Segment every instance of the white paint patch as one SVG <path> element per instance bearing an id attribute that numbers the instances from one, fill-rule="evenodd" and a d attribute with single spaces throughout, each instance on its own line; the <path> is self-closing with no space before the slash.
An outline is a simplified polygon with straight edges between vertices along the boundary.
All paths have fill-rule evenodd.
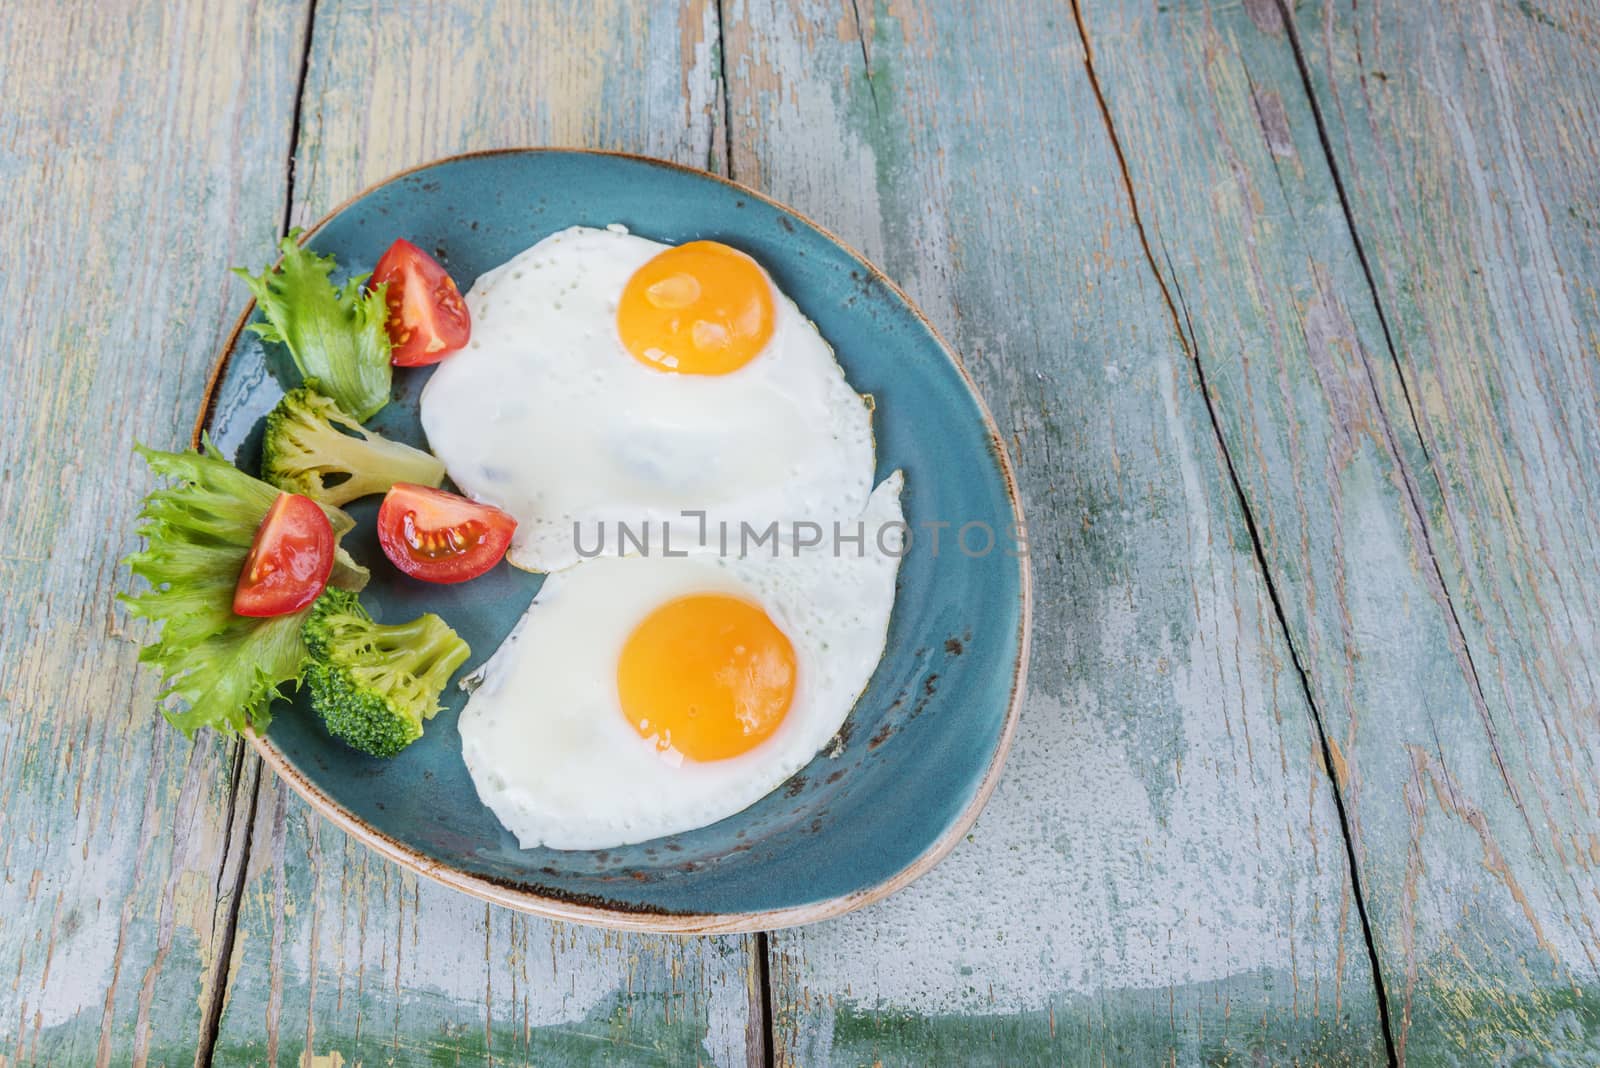
<path id="1" fill-rule="evenodd" d="M 219 760 L 222 746 L 202 739 L 191 757 L 189 744 L 175 735 L 154 742 L 141 737 L 124 756 L 148 774 L 135 796 L 110 779 L 109 750 L 85 750 L 94 762 L 72 770 L 74 776 L 21 781 L 7 798 L 3 829 L 25 848 L 11 851 L 12 841 L 0 837 L 0 958 L 14 962 L 16 987 L 13 1004 L 27 1006 L 26 1028 L 49 1028 L 81 1018 L 99 1022 L 104 1014 L 107 990 L 116 984 L 119 1020 L 131 1019 L 130 1008 L 164 937 L 170 938 L 171 952 L 162 980 L 178 982 L 180 955 L 206 934 L 196 930 L 185 886 L 210 885 L 213 860 L 221 854 L 220 830 L 201 811 L 208 774 L 204 762 Z M 134 802 L 134 808 L 116 812 L 93 807 L 87 799 L 96 790 Z M 0 1045 L 14 1034 L 20 1015 L 0 1015 Z M 95 694 L 91 703 L 102 708 L 113 705 L 105 694 Z M 147 682 L 138 700 L 149 701 L 154 687 Z M 72 795 L 83 788 L 84 802 L 75 806 Z M 0 734 L 0 753 L 9 739 Z"/>
<path id="2" fill-rule="evenodd" d="M 708 1027 L 702 1046 L 711 1064 L 718 1068 L 744 1068 L 750 1061 L 747 1047 L 747 1031 L 749 1007 L 749 991 L 743 983 L 735 981 L 746 973 L 744 969 L 730 967 L 722 970 L 707 989 Z M 697 940 L 694 944 L 704 946 L 704 956 L 716 961 L 719 955 L 713 946 L 717 943 Z M 739 945 L 738 941 L 730 941 L 724 945 Z"/>
<path id="3" fill-rule="evenodd" d="M 1053 695 L 1036 689 L 1025 704 L 1016 743 L 997 791 L 968 841 L 929 875 L 887 901 L 828 924 L 774 937 L 810 991 L 860 1001 L 865 1008 L 923 1014 L 1008 1013 L 1044 1008 L 1054 997 L 1212 982 L 1262 969 L 1295 975 L 1302 1004 L 1333 1012 L 1345 867 L 1334 808 L 1312 754 L 1314 744 L 1297 684 L 1282 674 L 1289 662 L 1248 545 L 1231 547 L 1208 511 L 1207 468 L 1191 450 L 1170 361 L 1151 357 L 1168 433 L 1168 462 L 1176 465 L 1185 513 L 1156 528 L 1140 512 L 1128 520 L 1122 573 L 1076 603 L 1094 643 L 1071 651 L 1035 646 L 1035 664 L 1066 656 L 1083 661 Z M 824 1015 L 831 1009 L 818 1002 L 806 1010 Z M 1359 940 L 1347 950 L 1359 961 Z"/>
<path id="4" fill-rule="evenodd" d="M 1084 685 L 1063 701 L 1039 694 L 1029 699 L 1006 775 L 971 838 L 935 871 L 885 903 L 805 932 L 806 987 L 869 997 L 876 1006 L 921 1013 L 1014 1012 L 1043 1007 L 1053 995 L 1202 982 L 1258 969 L 1297 969 L 1307 990 L 1311 973 L 1322 975 L 1331 994 L 1339 877 L 1317 872 L 1310 850 L 1294 844 L 1307 834 L 1306 783 L 1284 780 L 1278 771 L 1278 740 L 1264 689 L 1254 686 L 1248 712 L 1227 708 L 1220 695 L 1245 681 L 1219 670 L 1216 643 L 1207 637 L 1185 649 L 1166 691 L 1181 713 L 1186 751 L 1214 755 L 1238 749 L 1241 765 L 1196 771 L 1175 784 L 1163 825 L 1145 784 L 1162 758 L 1153 754 L 1142 765 L 1121 739 L 1130 709 L 1109 706 Z M 1255 784 L 1242 762 L 1244 743 L 1228 737 L 1227 717 L 1247 717 L 1261 744 Z M 1107 622 L 1131 634 L 1135 620 L 1110 603 Z M 1331 804 L 1320 792 L 1310 815 L 1334 827 Z M 1301 738 L 1292 766 L 1309 769 Z"/>
<path id="5" fill-rule="evenodd" d="M 1189 434 L 1178 408 L 1174 368 L 1169 357 L 1164 352 L 1155 362 L 1155 375 L 1162 402 L 1162 410 L 1170 443 L 1176 451 L 1189 530 L 1188 539 L 1191 551 L 1192 574 L 1198 576 L 1215 570 L 1211 563 L 1210 524 L 1208 501 L 1189 439 Z M 1214 589 L 1213 593 L 1227 601 L 1232 595 L 1227 589 Z"/>
<path id="6" fill-rule="evenodd" d="M 98 1019 L 113 977 L 121 916 L 115 905 L 129 893 L 129 874 L 135 870 L 139 845 L 136 834 L 115 838 L 97 837 L 91 851 L 94 861 L 44 869 L 34 889 L 31 872 L 7 872 L 0 884 L 0 932 L 31 936 L 8 959 L 26 961 L 25 987 L 14 994 L 17 1003 L 27 1002 L 29 1030 L 34 1026 L 33 1013 L 38 1012 L 38 1026 L 47 1028 L 68 1022 L 84 1013 Z M 129 939 L 141 945 L 154 944 L 156 924 L 147 917 L 135 917 L 130 926 Z M 47 946 L 31 937 L 35 931 L 55 934 L 48 977 L 41 970 Z M 56 843 L 62 854 L 81 860 L 82 840 L 75 834 L 71 842 Z M 126 958 L 143 962 L 149 959 L 130 946 Z M 124 973 L 121 981 L 131 990 L 137 978 Z M 11 1019 L 0 1022 L 0 1037 L 10 1032 Z M 70 916 L 71 931 L 61 930 Z M 102 902 L 113 906 L 102 910 Z"/>

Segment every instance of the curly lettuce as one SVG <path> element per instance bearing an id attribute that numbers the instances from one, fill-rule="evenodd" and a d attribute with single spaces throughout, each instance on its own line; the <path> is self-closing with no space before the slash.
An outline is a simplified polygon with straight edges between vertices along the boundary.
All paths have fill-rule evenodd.
<path id="1" fill-rule="evenodd" d="M 262 730 L 270 720 L 269 707 L 287 683 L 299 684 L 307 654 L 301 633 L 306 611 L 272 618 L 247 618 L 233 614 L 232 605 L 236 582 L 259 525 L 281 491 L 234 468 L 207 439 L 204 452 L 166 452 L 135 446 L 154 474 L 174 482 L 147 495 L 137 531 L 147 545 L 122 561 L 150 588 L 139 593 L 118 596 L 131 614 L 159 624 L 159 633 L 140 653 L 140 660 L 157 668 L 163 681 L 158 700 L 167 719 L 190 736 L 202 726 L 231 734 L 249 727 Z M 359 591 L 369 574 L 339 547 L 330 585 Z M 339 539 L 353 527 L 353 520 L 340 509 L 323 506 Z"/>
<path id="2" fill-rule="evenodd" d="M 318 380 L 317 389 L 363 423 L 388 404 L 392 385 L 391 344 L 384 324 L 388 315 L 384 286 L 364 292 L 365 273 L 348 279 L 342 287 L 334 287 L 330 277 L 336 265 L 333 256 L 320 256 L 298 244 L 300 230 L 293 230 L 281 241 L 282 262 L 255 275 L 240 267 L 234 270 L 246 282 L 266 319 L 249 327 L 265 340 L 286 344 L 304 380 Z"/>

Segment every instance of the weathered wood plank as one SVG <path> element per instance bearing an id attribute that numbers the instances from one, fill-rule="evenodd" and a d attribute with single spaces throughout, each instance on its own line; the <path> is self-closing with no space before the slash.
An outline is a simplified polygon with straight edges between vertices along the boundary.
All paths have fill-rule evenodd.
<path id="1" fill-rule="evenodd" d="M 759 1003 L 758 978 L 744 940 L 627 935 L 547 922 L 491 906 L 409 874 L 333 828 L 268 775 L 253 840 L 251 866 L 216 1053 L 216 1064 L 300 1066 L 313 1057 L 358 1064 L 744 1065 L 761 1045 L 760 1029 L 751 1030 L 750 1005 Z"/>
<path id="2" fill-rule="evenodd" d="M 1295 15 L 1297 34 L 1393 341 L 1397 371 L 1379 337 L 1372 338 L 1381 410 L 1421 447 L 1407 452 L 1407 473 L 1426 501 L 1425 519 L 1462 651 L 1472 702 L 1440 724 L 1443 753 L 1413 750 L 1410 816 L 1420 830 L 1385 937 L 1386 968 L 1397 1005 L 1398 1043 L 1424 1061 L 1435 1049 L 1510 1050 L 1581 1063 L 1600 1058 L 1600 899 L 1600 739 L 1594 655 L 1600 618 L 1600 309 L 1600 19 L 1591 3 L 1450 3 L 1428 12 L 1403 4 L 1303 4 Z M 1470 835 L 1471 851 L 1444 868 L 1435 834 L 1452 826 Z"/>
<path id="3" fill-rule="evenodd" d="M 249 871 L 217 1049 L 219 1063 L 300 1065 L 313 1056 L 366 1064 L 743 1064 L 763 1048 L 753 938 L 685 939 L 620 935 L 518 916 L 416 878 L 352 842 L 267 774 L 260 789 Z M 716 11 L 709 1 L 674 9 L 641 3 L 431 4 L 370 5 L 323 0 L 317 5 L 296 162 L 294 221 L 303 225 L 364 186 L 402 168 L 455 152 L 519 144 L 573 144 L 647 152 L 704 166 L 714 150 Z"/>
<path id="4" fill-rule="evenodd" d="M 0 177 L 5 190 L 0 222 L 0 500 L 7 531 L 0 561 L 0 976 L 0 1064 L 191 1063 L 212 976 L 211 945 L 229 906 L 218 872 L 230 843 L 232 745 L 205 738 L 191 746 L 154 711 L 155 680 L 135 667 L 140 632 L 112 602 L 129 577 L 115 562 L 134 547 L 133 517 L 149 478 L 129 448 L 136 438 L 161 447 L 179 447 L 239 300 L 225 268 L 272 241 L 282 216 L 283 170 L 303 9 L 299 0 L 178 0 L 162 4 L 0 4 Z"/>
<path id="5" fill-rule="evenodd" d="M 1414 1063 L 1594 1063 L 1600 1052 L 1594 778 L 1597 750 L 1592 655 L 1596 603 L 1594 302 L 1592 272 L 1594 37 L 1577 4 L 1299 5 L 1298 30 L 1324 91 L 1332 144 L 1352 182 L 1406 380 L 1402 383 L 1348 226 L 1278 5 L 1269 3 L 1149 5 L 1100 0 L 1084 5 L 1089 37 L 1155 253 L 1197 352 L 1336 760 L 1400 1055 Z"/>
<path id="6" fill-rule="evenodd" d="M 1029 523 L 1039 605 L 1028 702 L 1005 778 L 969 840 L 935 871 L 892 899 L 830 924 L 774 935 L 772 968 L 779 1062 L 800 1065 L 1276 1063 L 1372 1064 L 1385 1056 L 1368 958 L 1350 896 L 1346 855 L 1303 691 L 1289 657 L 1193 371 L 1141 251 L 1069 10 L 1059 5 L 858 5 L 747 1 L 730 4 L 726 39 L 733 173 L 810 213 L 888 267 L 964 354 L 1015 447 Z"/>

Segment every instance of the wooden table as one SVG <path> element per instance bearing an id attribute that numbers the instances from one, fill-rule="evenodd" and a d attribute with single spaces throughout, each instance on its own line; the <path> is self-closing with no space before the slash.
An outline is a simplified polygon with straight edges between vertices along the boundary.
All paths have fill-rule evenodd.
<path id="1" fill-rule="evenodd" d="M 1600 1064 L 1600 10 L 1589 0 L 1012 0 L 997 3 L 513 0 L 9 0 L 0 14 L 0 1064 L 522 1065 Z M 153 713 L 154 680 L 134 664 L 140 633 L 113 604 L 146 476 L 129 445 L 183 442 L 211 363 L 247 296 L 227 266 L 260 263 L 276 236 L 399 168 L 465 150 L 528 143 L 647 152 L 733 176 L 810 214 L 888 269 L 963 353 L 1014 449 L 1031 526 L 1038 613 L 1029 697 L 1005 779 L 966 844 L 908 891 L 836 922 L 749 938 L 642 937 L 554 924 L 486 906 L 400 871 L 319 819 L 234 741 L 186 741 Z"/>

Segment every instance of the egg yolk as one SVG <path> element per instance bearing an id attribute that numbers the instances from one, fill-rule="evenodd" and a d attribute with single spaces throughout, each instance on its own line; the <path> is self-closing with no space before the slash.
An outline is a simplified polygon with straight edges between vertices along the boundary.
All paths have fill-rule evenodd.
<path id="1" fill-rule="evenodd" d="M 617 678 L 622 712 L 641 737 L 654 740 L 659 751 L 674 750 L 694 761 L 715 761 L 739 755 L 757 746 L 778 728 L 791 706 L 797 674 L 793 645 L 762 608 L 738 598 L 714 593 L 681 597 L 656 609 L 637 626 L 625 643 L 619 662 Z"/>
<path id="2" fill-rule="evenodd" d="M 622 343 L 635 358 L 658 371 L 700 375 L 720 375 L 735 371 L 758 356 L 773 333 L 774 307 L 770 284 L 756 262 L 740 251 L 713 241 L 695 241 L 663 251 L 639 268 L 624 287 L 616 316 Z"/>

